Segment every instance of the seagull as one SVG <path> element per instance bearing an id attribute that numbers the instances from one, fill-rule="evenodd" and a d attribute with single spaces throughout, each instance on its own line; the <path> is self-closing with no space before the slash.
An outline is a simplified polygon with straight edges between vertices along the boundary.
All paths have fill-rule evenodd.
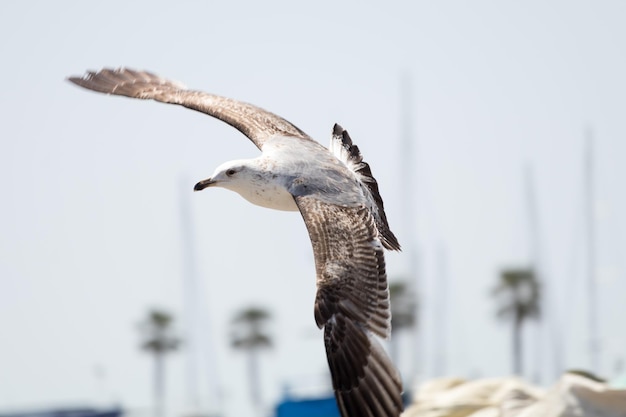
<path id="1" fill-rule="evenodd" d="M 240 131 L 260 149 L 261 155 L 255 158 L 234 160 L 220 165 L 210 177 L 196 183 L 194 191 L 212 187 L 222 187 L 236 192 L 253 204 L 273 209 L 300 212 L 307 227 L 314 253 L 317 291 L 314 308 L 314 317 L 318 327 L 323 329 L 325 347 L 335 396 L 342 417 L 396 417 L 402 412 L 402 383 L 398 372 L 378 340 L 388 338 L 391 330 L 389 294 L 385 267 L 384 250 L 400 250 L 400 245 L 389 227 L 377 183 L 368 165 L 345 129 L 334 124 L 329 148 L 324 147 L 290 122 L 257 106 L 217 95 L 187 89 L 183 84 L 163 78 L 149 72 L 120 68 L 88 72 L 83 76 L 68 77 L 69 81 L 81 87 L 98 92 L 179 105 L 207 114 L 228 124 Z"/>

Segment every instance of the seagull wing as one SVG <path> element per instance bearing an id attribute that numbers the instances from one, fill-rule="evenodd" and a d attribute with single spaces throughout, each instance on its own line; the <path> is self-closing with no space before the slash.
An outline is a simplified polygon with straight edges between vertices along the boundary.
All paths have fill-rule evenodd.
<path id="1" fill-rule="evenodd" d="M 376 227 L 376 221 L 367 207 L 348 207 L 331 204 L 310 195 L 294 197 L 307 226 L 314 251 L 317 279 L 317 293 L 315 303 L 315 318 L 319 328 L 324 327 L 324 337 L 327 356 L 338 406 L 343 417 L 384 417 L 399 416 L 402 410 L 401 381 L 398 372 L 374 335 L 386 338 L 390 331 L 390 319 L 389 300 L 383 249 Z"/>
<path id="2" fill-rule="evenodd" d="M 354 145 L 347 131 L 337 124 L 334 124 L 329 150 L 352 171 L 367 191 L 368 198 L 372 203 L 370 207 L 375 219 L 381 242 L 386 249 L 393 250 L 400 250 L 400 245 L 395 236 L 391 231 L 385 214 L 383 201 L 379 191 L 378 185 L 376 180 L 373 176 L 371 169 L 368 163 L 364 161 L 361 153 L 357 145 Z"/>
<path id="3" fill-rule="evenodd" d="M 309 136 L 294 125 L 279 116 L 253 105 L 224 97 L 203 92 L 190 90 L 180 83 L 162 78 L 149 72 L 132 70 L 123 68 L 117 69 L 105 69 L 96 72 L 90 71 L 82 77 L 68 77 L 69 81 L 84 88 L 103 93 L 142 99 L 152 99 L 160 102 L 180 105 L 212 116 L 236 128 L 246 136 L 261 150 L 266 139 L 277 135 L 297 137 L 310 140 Z"/>

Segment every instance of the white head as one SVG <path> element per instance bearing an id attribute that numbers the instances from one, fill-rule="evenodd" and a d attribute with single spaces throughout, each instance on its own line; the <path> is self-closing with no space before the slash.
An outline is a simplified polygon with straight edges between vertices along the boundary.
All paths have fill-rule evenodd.
<path id="1" fill-rule="evenodd" d="M 280 176 L 264 169 L 265 165 L 261 158 L 229 161 L 219 166 L 211 177 L 197 183 L 193 191 L 200 191 L 206 188 L 215 186 L 225 188 L 236 192 L 253 204 L 274 209 L 292 211 L 297 210 L 293 196 L 287 191 L 285 179 Z"/>
<path id="2" fill-rule="evenodd" d="M 200 191 L 206 188 L 215 186 L 229 189 L 236 192 L 240 193 L 246 189 L 253 188 L 255 179 L 257 183 L 261 177 L 259 174 L 254 160 L 232 160 L 224 163 L 217 167 L 213 174 L 210 178 L 198 182 L 194 187 L 194 191 Z"/>

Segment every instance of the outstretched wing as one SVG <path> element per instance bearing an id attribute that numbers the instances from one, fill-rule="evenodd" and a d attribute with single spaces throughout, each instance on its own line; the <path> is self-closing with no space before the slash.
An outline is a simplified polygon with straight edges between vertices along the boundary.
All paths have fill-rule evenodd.
<path id="1" fill-rule="evenodd" d="M 308 135 L 294 125 L 279 116 L 253 105 L 224 97 L 198 91 L 189 90 L 180 83 L 162 78 L 149 72 L 132 70 L 124 68 L 116 69 L 105 69 L 96 72 L 90 71 L 82 77 L 68 77 L 69 81 L 84 88 L 103 93 L 124 96 L 141 99 L 152 99 L 160 102 L 180 105 L 212 116 L 236 128 L 249 138 L 261 150 L 264 143 L 268 138 L 278 135 L 298 137 L 304 139 L 311 139 Z"/>
<path id="2" fill-rule="evenodd" d="M 400 245 L 395 236 L 390 230 L 384 209 L 383 201 L 379 191 L 378 184 L 371 171 L 369 164 L 364 161 L 361 153 L 357 145 L 354 145 L 347 131 L 337 124 L 334 124 L 329 150 L 351 170 L 356 176 L 361 184 L 363 184 L 369 194 L 369 199 L 372 203 L 370 209 L 373 213 L 382 243 L 385 248 L 391 250 L 400 250 Z"/>
<path id="3" fill-rule="evenodd" d="M 330 204 L 311 196 L 296 196 L 296 201 L 306 224 L 312 243 L 315 259 L 318 288 L 315 303 L 315 318 L 319 327 L 324 327 L 324 337 L 327 356 L 338 406 L 343 417 L 398 417 L 402 411 L 401 382 L 398 372 L 374 335 L 386 338 L 390 331 L 390 310 L 383 247 L 378 237 L 375 220 L 367 207 L 347 207 Z"/>

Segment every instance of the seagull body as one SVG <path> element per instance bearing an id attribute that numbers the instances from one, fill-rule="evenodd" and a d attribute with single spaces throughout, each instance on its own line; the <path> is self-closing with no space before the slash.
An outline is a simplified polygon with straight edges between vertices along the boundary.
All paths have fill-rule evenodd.
<path id="1" fill-rule="evenodd" d="M 194 189 L 199 191 L 207 186 L 219 186 L 236 192 L 253 204 L 268 208 L 287 211 L 298 211 L 294 197 L 315 194 L 319 198 L 327 202 L 347 206 L 355 206 L 369 202 L 356 175 L 343 163 L 316 142 L 310 141 L 299 143 L 297 147 L 293 146 L 294 138 L 278 136 L 264 142 L 262 155 L 256 158 L 226 162 L 218 167 L 209 179 L 199 182 Z M 304 166 L 309 166 L 306 177 L 302 175 Z"/>
<path id="2" fill-rule="evenodd" d="M 397 417 L 402 411 L 400 376 L 375 336 L 386 338 L 390 335 L 390 308 L 383 249 L 399 250 L 400 246 L 389 228 L 377 184 L 368 165 L 346 131 L 339 125 L 334 126 L 329 149 L 324 147 L 288 121 L 256 106 L 216 95 L 187 89 L 182 84 L 162 78 L 150 73 L 123 69 L 104 69 L 98 72 L 89 72 L 83 77 L 70 77 L 69 81 L 88 89 L 104 93 L 181 105 L 207 114 L 225 122 L 238 129 L 263 152 L 256 158 L 230 161 L 220 165 L 210 177 L 197 183 L 193 190 L 199 191 L 209 187 L 222 187 L 236 192 L 255 205 L 285 211 L 300 211 L 308 230 L 314 251 L 317 281 L 314 315 L 318 327 L 323 328 L 326 351 L 337 403 L 343 417 Z"/>

